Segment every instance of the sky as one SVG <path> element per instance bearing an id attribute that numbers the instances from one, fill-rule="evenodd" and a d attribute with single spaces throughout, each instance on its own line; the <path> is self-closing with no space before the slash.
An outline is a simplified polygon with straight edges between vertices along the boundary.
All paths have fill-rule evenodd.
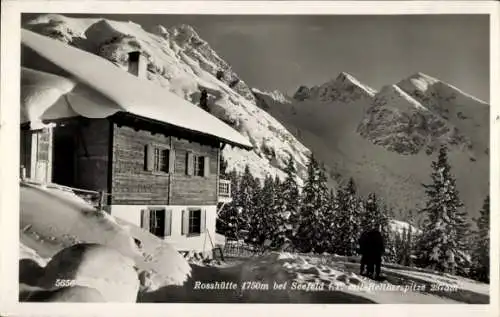
<path id="1" fill-rule="evenodd" d="M 485 101 L 489 101 L 489 15 L 319 15 L 315 16 L 301 15 L 155 15 L 87 15 L 80 15 L 87 17 L 95 16 L 139 23 L 147 30 L 159 24 L 167 27 L 182 23 L 192 25 L 198 33 L 233 69 L 250 86 L 269 91 L 277 89 L 292 96 L 300 85 L 319 85 L 335 77 L 342 71 L 349 73 L 365 84 L 378 90 L 384 85 L 393 84 L 417 72 L 422 72 L 451 84 Z"/>

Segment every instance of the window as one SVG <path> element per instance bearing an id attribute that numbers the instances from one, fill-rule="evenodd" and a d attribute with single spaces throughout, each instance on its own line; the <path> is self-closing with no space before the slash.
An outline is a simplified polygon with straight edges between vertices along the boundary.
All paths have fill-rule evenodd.
<path id="1" fill-rule="evenodd" d="M 146 145 L 146 149 L 145 168 L 148 171 L 165 173 L 169 173 L 169 171 L 172 167 L 170 165 L 172 158 L 170 157 L 172 153 L 169 148 L 159 145 Z"/>
<path id="2" fill-rule="evenodd" d="M 197 176 L 204 176 L 204 174 L 205 160 L 203 156 L 195 156 L 194 159 L 194 175 Z"/>
<path id="3" fill-rule="evenodd" d="M 202 210 L 199 209 L 195 210 L 191 210 L 189 211 L 188 234 L 200 234 L 201 232 L 201 211 Z"/>
<path id="4" fill-rule="evenodd" d="M 171 236 L 171 225 L 172 211 L 164 208 L 159 208 L 154 207 L 141 210 L 142 215 L 141 218 L 141 227 L 155 235 L 159 237 Z"/>
<path id="5" fill-rule="evenodd" d="M 165 209 L 150 209 L 149 228 L 150 232 L 157 236 L 161 236 L 160 237 L 164 236 L 165 226 Z"/>
<path id="6" fill-rule="evenodd" d="M 206 210 L 195 207 L 193 208 L 189 208 L 182 210 L 182 217 L 181 234 L 188 236 L 199 236 L 200 234 L 205 232 L 206 228 Z"/>
<path id="7" fill-rule="evenodd" d="M 50 133 L 45 129 L 40 132 L 36 133 L 38 140 L 37 160 L 40 161 L 48 161 L 49 159 L 49 151 L 50 137 Z"/>
<path id="8" fill-rule="evenodd" d="M 186 174 L 190 176 L 194 176 L 207 177 L 210 175 L 210 171 L 209 156 L 202 156 L 194 155 L 192 151 L 188 151 L 186 158 Z"/>
<path id="9" fill-rule="evenodd" d="M 157 147 L 155 147 L 154 152 L 154 166 L 153 170 L 159 172 L 163 172 L 168 173 L 169 165 L 169 150 L 167 149 L 161 149 Z"/>

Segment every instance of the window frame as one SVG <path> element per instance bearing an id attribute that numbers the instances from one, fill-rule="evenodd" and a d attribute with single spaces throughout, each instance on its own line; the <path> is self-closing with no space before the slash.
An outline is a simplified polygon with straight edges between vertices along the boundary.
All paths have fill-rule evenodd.
<path id="1" fill-rule="evenodd" d="M 201 155 L 193 155 L 193 176 L 202 177 L 204 177 L 205 173 L 205 156 Z M 201 163 L 201 167 L 200 165 Z"/>
<path id="2" fill-rule="evenodd" d="M 188 229 L 187 235 L 188 237 L 197 236 L 201 235 L 202 221 L 202 208 L 189 208 L 187 209 L 188 213 Z M 198 230 L 197 232 L 193 231 L 191 231 L 192 225 L 191 223 L 192 219 L 192 213 L 195 213 L 193 212 L 198 212 Z"/>
<path id="3" fill-rule="evenodd" d="M 171 173 L 170 169 L 171 152 L 172 151 L 170 146 L 168 145 L 161 144 L 157 143 L 148 143 L 150 144 L 148 145 L 152 147 L 152 161 L 153 165 L 152 168 L 151 173 L 157 175 L 167 175 Z M 164 166 L 165 170 L 157 169 L 157 163 L 159 168 L 161 166 L 160 161 L 157 162 L 157 151 L 159 155 L 163 152 L 167 152 L 164 158 Z"/>

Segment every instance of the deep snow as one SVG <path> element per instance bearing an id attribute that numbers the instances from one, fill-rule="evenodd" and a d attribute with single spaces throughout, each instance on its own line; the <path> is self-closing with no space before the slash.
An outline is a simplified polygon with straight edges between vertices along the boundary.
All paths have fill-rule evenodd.
<path id="1" fill-rule="evenodd" d="M 169 286 L 153 292 L 139 294 L 138 301 L 146 302 L 245 303 L 401 303 L 424 304 L 487 303 L 489 299 L 487 285 L 455 277 L 444 277 L 437 274 L 425 273 L 430 279 L 422 279 L 420 273 L 404 268 L 383 269 L 387 280 L 382 283 L 357 275 L 359 265 L 335 257 L 313 256 L 284 253 L 272 253 L 266 255 L 241 258 L 229 258 L 224 265 L 205 266 L 193 265 L 193 276 L 182 286 Z M 432 289 L 436 283 L 436 290 Z"/>
<path id="2" fill-rule="evenodd" d="M 120 268 L 131 282 L 126 263 L 130 260 L 138 269 L 137 276 L 140 284 L 137 302 L 223 302 L 300 303 L 485 303 L 489 300 L 489 285 L 445 274 L 433 273 L 425 270 L 386 264 L 383 272 L 387 277 L 387 281 L 380 283 L 357 275 L 359 259 L 330 255 L 315 255 L 283 253 L 270 253 L 248 257 L 232 257 L 228 253 L 224 261 L 196 261 L 190 258 L 190 263 L 170 245 L 141 229 L 93 208 L 82 199 L 64 188 L 51 184 L 45 185 L 21 183 L 20 262 L 20 298 L 41 298 L 52 301 L 65 300 L 74 301 L 124 300 L 124 296 L 130 301 L 130 293 L 119 294 L 120 286 L 135 293 L 133 284 L 123 284 L 122 278 L 98 267 L 104 265 L 108 268 Z M 88 257 L 89 264 L 85 270 L 73 271 L 74 264 L 66 267 L 60 263 L 54 263 L 54 258 L 62 258 L 57 252 L 80 243 L 98 243 L 115 251 L 100 251 L 103 256 L 99 261 Z M 69 289 L 56 289 L 45 283 L 53 284 L 55 277 L 54 272 L 58 272 L 67 278 L 79 272 L 81 281 Z M 213 287 L 216 281 L 237 285 L 235 289 L 211 290 L 205 287 Z M 107 280 L 89 283 L 88 276 L 103 276 L 116 276 Z M 408 224 L 400 222 L 393 222 L 395 231 Z M 139 250 L 133 241 L 138 238 L 143 245 Z M 432 292 L 431 287 L 436 283 L 441 288 Z M 78 258 L 71 256 L 76 263 L 86 263 Z M 273 289 L 275 284 L 281 289 Z"/>
<path id="3" fill-rule="evenodd" d="M 190 275 L 191 269 L 187 262 L 173 246 L 149 233 L 125 221 L 113 217 L 103 211 L 96 210 L 85 201 L 69 191 L 59 188 L 55 185 L 42 186 L 35 184 L 22 183 L 20 189 L 20 227 L 21 257 L 31 259 L 43 267 L 55 254 L 65 248 L 78 243 L 97 243 L 116 250 L 126 257 L 132 259 L 138 269 L 138 273 L 147 276 L 148 290 L 168 285 L 182 285 Z M 140 240 L 143 245 L 140 250 L 134 242 L 134 238 Z"/>

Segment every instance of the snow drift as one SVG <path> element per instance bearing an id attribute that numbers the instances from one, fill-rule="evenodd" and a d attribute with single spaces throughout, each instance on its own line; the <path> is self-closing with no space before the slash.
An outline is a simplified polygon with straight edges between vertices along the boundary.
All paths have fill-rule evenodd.
<path id="1" fill-rule="evenodd" d="M 55 185 L 42 186 L 35 184 L 21 183 L 20 192 L 20 225 L 21 259 L 32 259 L 42 266 L 62 250 L 77 244 L 86 243 L 103 245 L 117 251 L 123 256 L 130 259 L 137 268 L 139 275 L 147 276 L 148 287 L 142 287 L 146 291 L 168 285 L 182 285 L 190 275 L 191 268 L 181 254 L 176 251 L 174 247 L 143 230 L 122 220 L 118 220 L 104 212 L 95 209 L 73 193 Z M 139 249 L 134 240 L 140 240 L 142 247 Z M 110 267 L 114 265 L 111 260 Z"/>

